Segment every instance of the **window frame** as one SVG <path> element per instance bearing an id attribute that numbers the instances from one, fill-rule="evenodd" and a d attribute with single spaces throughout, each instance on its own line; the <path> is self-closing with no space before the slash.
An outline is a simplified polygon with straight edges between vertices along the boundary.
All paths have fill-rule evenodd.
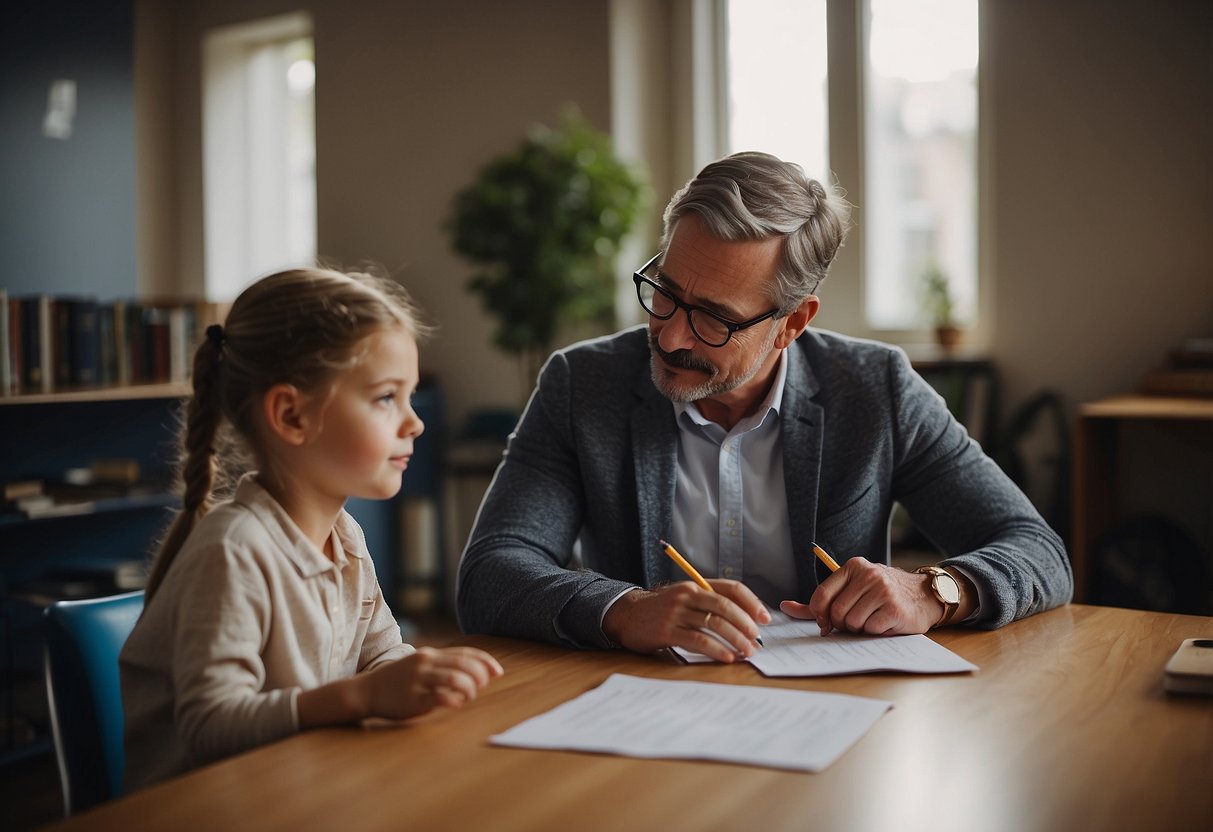
<path id="1" fill-rule="evenodd" d="M 928 328 L 890 329 L 872 327 L 866 316 L 865 216 L 862 202 L 865 192 L 865 128 L 866 50 L 870 20 L 868 0 L 829 0 L 827 7 L 828 76 L 827 83 L 828 113 L 827 147 L 830 172 L 852 205 L 852 225 L 846 242 L 819 293 L 822 299 L 822 309 L 814 324 L 856 336 L 874 338 L 912 348 L 934 343 L 934 333 Z M 965 327 L 965 349 L 982 351 L 991 344 L 994 297 L 993 180 L 990 117 L 993 110 L 989 26 L 985 0 L 978 0 L 979 61 L 977 70 L 976 203 L 976 259 L 977 305 L 972 319 Z M 724 137 L 727 132 L 728 95 L 725 71 L 695 78 L 696 87 L 715 86 L 715 109 L 719 115 L 716 130 L 717 157 L 727 152 Z M 702 12 L 715 18 L 714 27 L 698 26 L 696 32 L 710 31 L 711 47 L 725 57 L 726 0 L 714 0 Z"/>
<path id="2" fill-rule="evenodd" d="M 250 171 L 264 167 L 266 158 L 286 157 L 274 150 L 285 136 L 276 130 L 269 135 L 253 126 L 253 90 L 266 75 L 254 66 L 266 60 L 265 48 L 304 38 L 314 38 L 313 18 L 309 12 L 293 12 L 262 19 L 208 29 L 202 42 L 203 280 L 205 296 L 211 301 L 229 301 L 259 273 L 291 266 L 314 266 L 317 251 L 302 261 L 265 252 L 267 238 L 271 249 L 283 248 L 290 221 L 284 217 L 268 217 L 257 208 L 276 203 L 285 212 L 289 210 L 289 175 L 277 167 L 261 178 L 254 178 Z M 313 249 L 318 245 L 318 204 L 312 195 Z"/>

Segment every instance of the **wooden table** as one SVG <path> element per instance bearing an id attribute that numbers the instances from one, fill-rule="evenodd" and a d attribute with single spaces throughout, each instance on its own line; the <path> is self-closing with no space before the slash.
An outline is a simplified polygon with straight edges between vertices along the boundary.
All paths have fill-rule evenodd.
<path id="1" fill-rule="evenodd" d="M 575 652 L 529 642 L 483 637 L 462 640 L 495 652 L 507 673 L 463 712 L 433 714 L 411 724 L 318 731 L 296 736 L 116 801 L 64 822 L 56 829 L 297 830 L 748 830 L 1035 830 L 1213 830 L 1213 698 L 1168 696 L 1161 688 L 1163 665 L 1184 637 L 1213 637 L 1213 618 L 1070 605 L 1014 624 L 996 632 L 948 631 L 935 634 L 937 640 L 981 667 L 977 673 L 935 677 L 889 674 L 798 680 L 765 679 L 749 665 L 687 665 L 619 652 Z M 612 673 L 841 692 L 890 699 L 896 706 L 826 772 L 807 774 L 719 763 L 630 759 L 616 756 L 492 747 L 486 738 L 592 688 Z"/>

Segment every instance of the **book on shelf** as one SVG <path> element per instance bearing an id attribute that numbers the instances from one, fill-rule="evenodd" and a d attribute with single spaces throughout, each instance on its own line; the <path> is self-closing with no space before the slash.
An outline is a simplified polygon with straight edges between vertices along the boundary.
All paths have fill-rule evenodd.
<path id="1" fill-rule="evenodd" d="M 51 300 L 52 340 L 52 348 L 51 352 L 53 369 L 52 389 L 67 389 L 72 383 L 72 362 L 73 356 L 71 346 L 72 335 L 71 330 L 71 306 L 75 300 L 61 297 Z"/>
<path id="2" fill-rule="evenodd" d="M 97 307 L 97 384 L 102 387 L 113 386 L 119 383 L 117 338 L 115 312 L 116 304 L 102 304 Z"/>
<path id="3" fill-rule="evenodd" d="M 23 498 L 39 495 L 43 493 L 43 481 L 39 479 L 25 479 L 5 482 L 3 486 L 3 501 L 10 502 Z"/>
<path id="4" fill-rule="evenodd" d="M 195 349 L 208 324 L 221 321 L 227 307 L 216 303 L 168 298 L 150 299 L 119 299 L 103 303 L 92 297 L 41 294 L 14 298 L 5 291 L 0 296 L 0 307 L 4 312 L 0 332 L 0 396 L 120 386 L 188 381 Z"/>
<path id="5" fill-rule="evenodd" d="M 9 333 L 9 349 L 10 385 L 7 391 L 0 391 L 0 395 L 15 395 L 20 392 L 22 383 L 22 374 L 25 363 L 23 356 L 23 335 L 21 325 L 22 315 L 20 302 L 14 298 L 9 298 L 8 303 Z"/>
<path id="6" fill-rule="evenodd" d="M 68 339 L 65 347 L 70 351 L 68 384 L 79 387 L 87 387 L 96 386 L 99 381 L 99 357 L 98 304 L 96 300 L 91 298 L 80 298 L 68 301 Z"/>
<path id="7" fill-rule="evenodd" d="M 148 382 L 159 383 L 170 381 L 170 350 L 169 313 L 167 309 L 153 306 L 143 306 L 142 311 L 142 318 L 144 350 L 143 376 Z"/>
<path id="8" fill-rule="evenodd" d="M 168 379 L 173 382 L 184 382 L 189 378 L 195 341 L 202 336 L 197 330 L 195 312 L 193 308 L 179 305 L 168 309 Z"/>
<path id="9" fill-rule="evenodd" d="M 20 323 L 22 335 L 22 358 L 21 387 L 23 392 L 52 392 L 54 372 L 52 349 L 52 330 L 51 299 L 49 295 L 35 295 L 18 299 L 21 310 Z"/>
<path id="10" fill-rule="evenodd" d="M 12 395 L 12 382 L 11 373 L 12 369 L 11 354 L 9 310 L 9 302 L 7 290 L 0 287 L 0 395 Z"/>
<path id="11" fill-rule="evenodd" d="M 54 324 L 51 350 L 55 366 L 53 389 L 65 389 L 96 386 L 98 379 L 98 359 L 97 300 L 89 297 L 54 297 L 51 302 L 51 313 Z"/>

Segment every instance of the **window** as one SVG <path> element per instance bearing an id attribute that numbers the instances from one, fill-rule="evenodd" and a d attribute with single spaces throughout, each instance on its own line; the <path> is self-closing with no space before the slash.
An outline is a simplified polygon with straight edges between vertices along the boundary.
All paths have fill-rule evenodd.
<path id="1" fill-rule="evenodd" d="M 978 253 L 977 122 L 978 0 L 835 0 L 828 13 L 849 24 L 827 28 L 825 0 L 726 0 L 726 152 L 760 148 L 801 164 L 812 177 L 826 179 L 845 166 L 839 182 L 857 208 L 863 251 L 863 289 L 847 328 L 872 331 L 921 331 L 931 326 L 924 293 L 925 273 L 934 269 L 947 279 L 958 323 L 973 323 L 978 317 Z M 833 120 L 834 135 L 829 135 L 827 58 L 841 79 L 832 86 L 845 117 Z M 831 144 L 839 149 L 842 164 L 827 155 Z M 864 22 L 856 28 L 843 18 L 849 15 Z"/>
<path id="2" fill-rule="evenodd" d="M 727 4 L 726 36 L 727 70 L 727 153 L 759 149 L 800 164 L 811 177 L 828 180 L 827 40 L 825 0 L 733 0 Z"/>
<path id="3" fill-rule="evenodd" d="M 976 0 L 869 0 L 867 59 L 864 88 L 865 132 L 864 140 L 865 276 L 865 310 L 868 323 L 877 330 L 920 329 L 931 323 L 922 302 L 924 278 L 930 270 L 942 275 L 949 285 L 958 322 L 969 322 L 975 316 L 977 287 L 977 213 L 976 162 L 978 30 Z"/>
<path id="4" fill-rule="evenodd" d="M 315 69 L 310 15 L 298 13 L 215 29 L 206 36 L 203 46 L 203 129 L 205 270 L 207 299 L 230 300 L 256 276 L 285 267 L 314 264 L 316 257 L 316 208 L 314 98 Z"/>

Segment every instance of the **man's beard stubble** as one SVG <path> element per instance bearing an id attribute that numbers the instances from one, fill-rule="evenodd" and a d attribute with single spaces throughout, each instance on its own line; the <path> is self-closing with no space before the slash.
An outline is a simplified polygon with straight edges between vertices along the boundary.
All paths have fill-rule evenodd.
<path id="1" fill-rule="evenodd" d="M 706 359 L 699 357 L 689 350 L 665 351 L 658 345 L 656 336 L 650 332 L 648 337 L 651 356 L 651 372 L 653 383 L 660 392 L 673 402 L 688 403 L 725 394 L 747 383 L 756 375 L 774 342 L 777 330 L 773 330 L 766 348 L 758 352 L 752 364 L 742 373 L 729 377 L 719 378 L 720 369 Z M 707 377 L 701 384 L 688 388 L 675 387 L 671 382 L 672 378 L 662 361 L 670 366 L 705 373 Z"/>

